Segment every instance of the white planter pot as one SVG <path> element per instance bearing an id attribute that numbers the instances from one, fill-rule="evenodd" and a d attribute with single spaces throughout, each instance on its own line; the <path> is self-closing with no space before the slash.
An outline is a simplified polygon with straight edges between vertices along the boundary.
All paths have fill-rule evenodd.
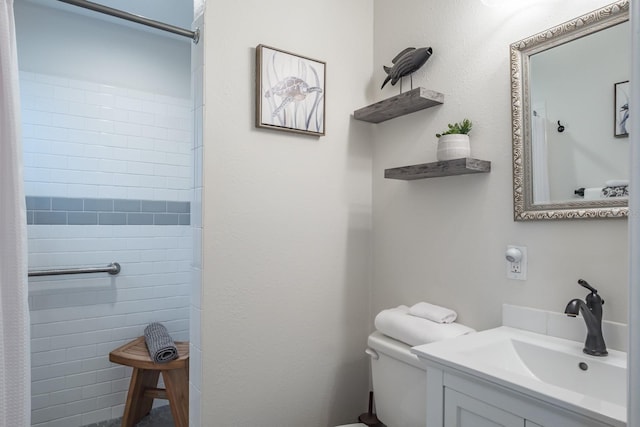
<path id="1" fill-rule="evenodd" d="M 450 134 L 446 135 L 442 135 L 438 140 L 437 151 L 437 160 L 442 161 L 470 157 L 470 143 L 469 136 L 465 134 Z"/>

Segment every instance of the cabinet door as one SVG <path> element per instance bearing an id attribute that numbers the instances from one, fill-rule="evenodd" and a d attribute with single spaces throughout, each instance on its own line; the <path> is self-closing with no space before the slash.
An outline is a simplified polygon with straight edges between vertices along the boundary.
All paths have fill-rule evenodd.
<path id="1" fill-rule="evenodd" d="M 444 427 L 524 427 L 526 423 L 524 419 L 495 407 L 448 388 L 445 388 L 444 417 Z"/>

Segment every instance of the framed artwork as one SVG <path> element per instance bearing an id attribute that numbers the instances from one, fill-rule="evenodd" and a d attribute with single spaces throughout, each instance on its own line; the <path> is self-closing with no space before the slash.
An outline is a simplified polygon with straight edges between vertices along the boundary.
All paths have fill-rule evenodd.
<path id="1" fill-rule="evenodd" d="M 629 81 L 625 81 L 623 82 L 615 83 L 614 88 L 614 137 L 628 137 L 629 133 L 629 109 L 630 87 Z"/>
<path id="2" fill-rule="evenodd" d="M 256 50 L 256 127 L 320 136 L 325 135 L 325 84 L 326 66 L 325 62 L 320 61 L 264 45 L 257 45 Z"/>

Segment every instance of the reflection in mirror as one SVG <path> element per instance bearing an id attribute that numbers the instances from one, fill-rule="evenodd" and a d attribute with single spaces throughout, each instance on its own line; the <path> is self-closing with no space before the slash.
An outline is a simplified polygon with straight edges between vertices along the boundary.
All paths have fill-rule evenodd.
<path id="1" fill-rule="evenodd" d="M 613 100 L 615 82 L 628 80 L 630 65 L 630 26 L 628 21 L 530 56 L 531 124 L 532 128 L 533 200 L 535 204 L 575 200 L 580 197 L 586 198 L 601 197 L 601 189 L 612 181 L 629 180 L 628 159 L 629 153 L 628 138 L 618 138 L 614 136 L 615 115 Z M 559 122 L 563 124 L 564 130 L 558 131 Z M 579 191 L 582 188 L 595 191 Z"/>
<path id="2" fill-rule="evenodd" d="M 627 215 L 629 145 L 627 135 L 620 135 L 620 122 L 629 110 L 624 108 L 625 85 L 615 85 L 628 80 L 630 69 L 630 26 L 628 22 L 629 1 L 624 0 L 605 7 L 515 43 L 511 45 L 512 112 L 514 187 L 514 220 L 623 217 Z"/>

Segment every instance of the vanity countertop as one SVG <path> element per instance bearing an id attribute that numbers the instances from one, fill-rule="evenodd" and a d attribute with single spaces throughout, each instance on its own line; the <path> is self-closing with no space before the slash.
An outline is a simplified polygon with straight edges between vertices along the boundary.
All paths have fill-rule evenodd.
<path id="1" fill-rule="evenodd" d="M 465 373 L 514 391 L 577 413 L 583 414 L 607 424 L 621 427 L 626 426 L 626 394 L 627 354 L 611 349 L 607 357 L 588 356 L 582 352 L 582 343 L 503 326 L 497 328 L 438 342 L 413 347 L 411 351 L 427 364 L 435 364 L 439 367 Z"/>

